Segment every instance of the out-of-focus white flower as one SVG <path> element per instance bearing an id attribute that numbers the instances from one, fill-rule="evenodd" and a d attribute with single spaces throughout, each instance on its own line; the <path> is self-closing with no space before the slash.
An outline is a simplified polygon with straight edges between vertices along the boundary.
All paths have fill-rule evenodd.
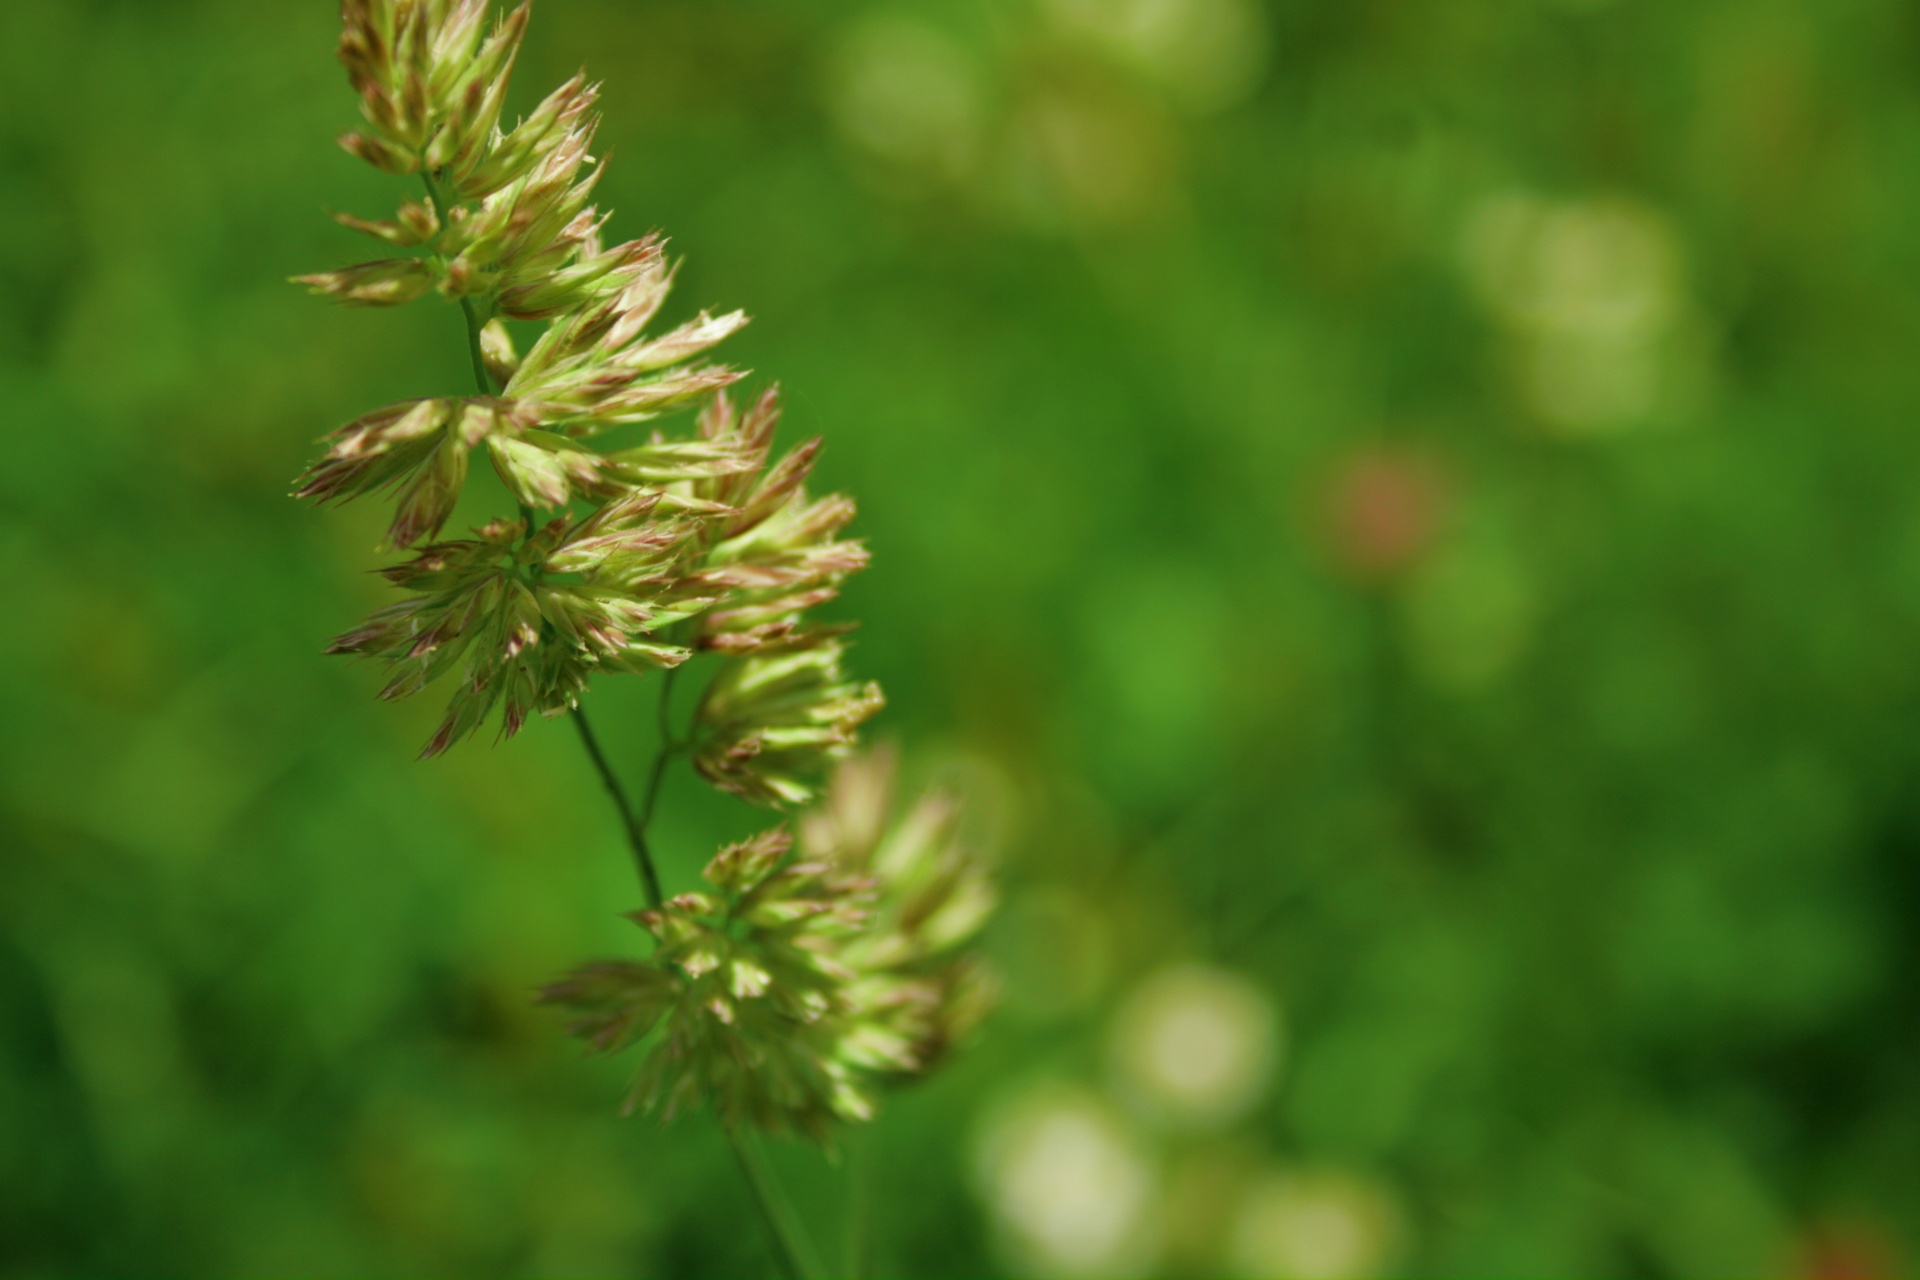
<path id="1" fill-rule="evenodd" d="M 1481 207 L 1470 222 L 1467 249 L 1476 284 L 1503 318 L 1520 327 L 1617 334 L 1655 330 L 1671 321 L 1679 303 L 1679 248 L 1669 223 L 1659 213 L 1639 203 L 1620 199 L 1555 203 L 1516 193 L 1494 198 Z"/>
<path id="2" fill-rule="evenodd" d="M 1060 1277 L 1125 1277 L 1143 1274 L 1152 1267 L 1158 1247 L 1158 1179 L 1153 1165 L 1137 1139 L 1114 1112 L 1091 1093 L 1045 1085 L 1018 1098 L 988 1116 L 976 1149 L 976 1183 L 993 1219 L 998 1241 L 1012 1267 L 1037 1275 Z"/>
<path id="3" fill-rule="evenodd" d="M 1116 1017 L 1111 1044 L 1112 1065 L 1121 1094 L 1156 1120 L 1181 1128 L 1216 1128 L 1239 1118 L 1258 1101 L 1273 1073 L 1279 1052 L 1279 1018 L 1272 1002 L 1246 979 L 1222 969 L 1183 964 L 1154 974 L 1131 995 Z"/>
<path id="4" fill-rule="evenodd" d="M 1547 425 L 1572 433 L 1591 433 L 1633 425 L 1649 416 L 1672 386 L 1675 359 L 1688 353 L 1675 339 L 1683 329 L 1688 307 L 1681 247 L 1670 222 L 1654 208 L 1626 199 L 1557 202 L 1512 192 L 1485 200 L 1468 220 L 1463 248 L 1467 274 L 1485 304 L 1516 340 L 1515 372 L 1522 399 Z"/>
<path id="5" fill-rule="evenodd" d="M 1385 1193 L 1375 1185 L 1348 1175 L 1324 1173 L 1307 1175 L 1274 1173 L 1255 1181 L 1245 1192 L 1227 1245 L 1231 1273 L 1249 1280 L 1360 1280 L 1380 1274 L 1394 1245 L 1396 1215 Z"/>

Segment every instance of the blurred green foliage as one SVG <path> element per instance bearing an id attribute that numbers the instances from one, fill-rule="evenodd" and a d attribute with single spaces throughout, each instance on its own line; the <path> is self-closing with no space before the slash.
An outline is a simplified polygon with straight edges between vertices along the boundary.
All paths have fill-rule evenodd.
<path id="1" fill-rule="evenodd" d="M 855 494 L 877 562 L 844 602 L 912 761 L 960 780 L 1006 853 L 1005 1011 L 950 1074 L 895 1103 L 837 1164 L 796 1146 L 773 1155 L 830 1251 L 863 1168 L 878 1272 L 938 1276 L 1023 1268 L 970 1175 L 983 1114 L 1035 1085 L 1105 1090 L 1109 1016 L 1145 973 L 1194 958 L 1249 978 L 1285 1016 L 1285 1059 L 1255 1108 L 1226 1132 L 1147 1139 L 1162 1242 L 1125 1265 L 1204 1274 L 1227 1265 L 1181 1170 L 1223 1168 L 1215 1208 L 1270 1169 L 1334 1170 L 1391 1207 L 1390 1272 L 1458 1275 L 1897 1274 L 1920 1238 L 1920 440 L 1920 15 L 1897 0 L 913 0 L 854 7 L 781 0 L 541 0 L 520 79 L 521 107 L 583 62 L 605 83 L 615 233 L 665 227 L 685 260 L 676 303 L 754 312 L 731 356 L 787 386 L 790 434 L 825 432 L 824 482 Z M 383 215 L 395 188 L 328 145 L 352 120 L 326 0 L 10 0 L 0 8 L 0 584 L 0 1275 L 723 1275 L 771 1268 L 723 1143 L 703 1117 L 664 1129 L 612 1116 L 628 1063 L 584 1062 L 529 993 L 568 964 L 629 947 L 635 891 L 618 831 L 564 723 L 415 765 L 434 707 L 375 704 L 376 674 L 317 654 L 375 601 L 376 512 L 302 510 L 284 496 L 318 434 L 379 402 L 463 388 L 458 314 L 333 312 L 282 281 L 360 253 L 322 208 Z M 659 830 L 673 882 L 753 819 L 678 775 Z M 629 771 L 650 747 L 649 689 L 605 681 L 593 711 Z"/>

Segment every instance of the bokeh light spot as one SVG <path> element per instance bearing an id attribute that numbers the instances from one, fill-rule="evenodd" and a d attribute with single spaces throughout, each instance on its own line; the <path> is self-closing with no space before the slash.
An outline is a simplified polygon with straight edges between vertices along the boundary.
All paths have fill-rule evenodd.
<path id="1" fill-rule="evenodd" d="M 1197 965 L 1182 965 L 1160 971 L 1132 993 L 1116 1017 L 1111 1044 L 1112 1066 L 1122 1093 L 1155 1119 L 1178 1127 L 1215 1128 L 1240 1118 L 1258 1101 L 1271 1078 L 1279 1054 L 1279 1017 L 1272 1002 L 1249 981 L 1229 971 Z"/>
<path id="2" fill-rule="evenodd" d="M 993 1217 L 1002 1247 L 1015 1267 L 1037 1275 L 1067 1277 L 1119 1277 L 1143 1274 L 1151 1267 L 1157 1245 L 1155 1205 L 1158 1190 L 1156 1172 L 1139 1143 L 1113 1111 L 1089 1093 L 1044 1086 L 1021 1097 L 989 1116 L 978 1143 L 976 1167 L 979 1189 Z"/>
<path id="3" fill-rule="evenodd" d="M 1245 1193 L 1232 1233 L 1229 1249 L 1233 1274 L 1252 1280 L 1358 1280 L 1380 1274 L 1393 1244 L 1395 1215 L 1382 1190 L 1351 1176 L 1332 1174 L 1299 1175 L 1275 1173 L 1253 1184 Z"/>

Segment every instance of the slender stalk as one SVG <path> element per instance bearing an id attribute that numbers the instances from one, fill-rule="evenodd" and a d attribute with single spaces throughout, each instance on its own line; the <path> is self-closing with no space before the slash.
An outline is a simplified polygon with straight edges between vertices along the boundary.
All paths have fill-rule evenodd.
<path id="1" fill-rule="evenodd" d="M 685 745 L 673 738 L 671 722 L 671 694 L 678 668 L 669 668 L 663 675 L 658 705 L 660 746 L 653 761 L 640 810 L 634 810 L 592 729 L 584 708 L 576 704 L 570 713 L 583 744 L 622 820 L 649 906 L 658 909 L 664 897 L 645 833 L 656 809 L 667 766 Z M 791 1280 L 811 1280 L 822 1273 L 807 1262 L 810 1257 L 800 1225 L 772 1172 L 752 1139 L 727 1128 L 727 1136 L 773 1241 L 780 1263 Z M 485 319 L 471 297 L 461 297 L 460 304 L 466 326 L 468 351 L 476 385 L 482 396 L 495 392 L 485 361 L 482 337 Z M 430 171 L 421 173 L 428 197 L 444 226 L 448 216 L 447 205 Z M 533 512 L 522 503 L 521 512 L 526 538 L 531 538 L 536 528 Z"/>
<path id="2" fill-rule="evenodd" d="M 482 343 L 482 333 L 485 322 L 471 296 L 464 296 L 459 299 L 466 325 L 469 356 L 478 389 L 482 395 L 492 395 L 494 389 L 485 361 Z M 422 168 L 422 179 L 430 202 L 443 227 L 447 223 L 449 211 L 445 200 L 431 172 Z"/>
<path id="3" fill-rule="evenodd" d="M 808 1264 L 810 1258 L 798 1220 L 766 1164 L 764 1156 L 752 1138 L 723 1125 L 745 1179 L 749 1183 L 782 1267 L 791 1280 L 811 1280 L 822 1273 Z"/>
<path id="4" fill-rule="evenodd" d="M 583 708 L 576 705 L 571 715 L 583 743 L 622 819 L 650 907 L 659 908 L 664 898 L 645 835 L 646 820 L 638 820 L 592 730 Z M 466 326 L 467 344 L 476 386 L 482 395 L 492 395 L 494 390 L 484 357 L 482 335 L 485 322 L 471 297 L 461 297 L 460 304 Z M 431 172 L 422 170 L 422 179 L 429 199 L 443 225 L 448 220 L 448 207 Z M 665 757 L 657 761 L 648 794 L 647 817 L 651 814 Z M 521 512 L 526 537 L 532 537 L 536 526 L 532 511 L 522 503 Z"/>
<path id="5" fill-rule="evenodd" d="M 576 705 L 570 713 L 583 743 L 623 821 L 650 907 L 659 908 L 663 898 L 657 873 L 646 840 L 644 826 L 636 817 L 592 730 L 583 708 Z"/>
<path id="6" fill-rule="evenodd" d="M 467 327 L 469 355 L 477 383 L 483 394 L 492 394 L 492 383 L 485 361 L 482 343 L 482 333 L 485 322 L 479 314 L 472 297 L 461 297 L 460 303 Z"/>
<path id="7" fill-rule="evenodd" d="M 754 1139 L 723 1124 L 730 1144 L 760 1212 L 779 1261 L 789 1280 L 809 1280 L 824 1273 L 811 1263 L 812 1254 L 798 1219 Z M 688 744 L 673 735 L 671 697 L 679 670 L 676 666 L 663 673 L 657 707 L 659 743 L 635 826 L 643 835 L 655 812 L 667 766 Z"/>
<path id="8" fill-rule="evenodd" d="M 652 765 L 638 820 L 643 830 L 650 825 L 656 807 L 667 766 L 684 745 L 672 736 L 670 713 L 671 692 L 678 672 L 678 667 L 668 669 L 663 673 L 658 705 L 658 721 L 660 745 Z"/>
<path id="9" fill-rule="evenodd" d="M 848 1134 L 848 1177 L 849 1187 L 845 1249 L 844 1274 L 851 1280 L 864 1280 L 869 1270 L 871 1247 L 873 1172 L 874 1157 L 869 1134 L 856 1130 Z"/>

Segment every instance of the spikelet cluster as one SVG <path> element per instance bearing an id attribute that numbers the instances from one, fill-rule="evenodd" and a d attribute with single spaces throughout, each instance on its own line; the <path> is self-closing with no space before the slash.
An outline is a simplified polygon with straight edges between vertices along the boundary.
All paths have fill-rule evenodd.
<path id="1" fill-rule="evenodd" d="M 298 495 L 328 503 L 381 494 L 393 502 L 386 538 L 409 557 L 383 571 L 405 596 L 336 640 L 331 651 L 376 658 L 391 670 L 383 697 L 408 697 L 443 679 L 452 691 L 445 715 L 423 754 L 437 755 L 497 714 L 501 735 L 513 735 L 530 715 L 566 712 L 596 674 L 672 668 L 704 649 L 728 662 L 703 706 L 695 764 L 713 783 L 763 806 L 804 803 L 826 761 L 850 748 L 858 726 L 882 705 L 878 687 L 846 678 L 841 629 L 808 620 L 867 559 L 863 546 L 840 536 L 855 510 L 844 496 L 810 497 L 805 487 L 820 441 L 774 455 L 777 398 L 771 390 L 741 408 L 723 392 L 744 375 L 704 357 L 747 321 L 738 311 L 650 332 L 674 278 L 659 236 L 604 245 L 605 215 L 593 204 L 597 87 L 576 75 L 515 123 L 502 115 L 509 79 L 528 20 L 527 5 L 491 19 L 488 0 L 345 0 L 340 56 L 360 97 L 365 126 L 341 140 L 347 150 L 390 174 L 416 176 L 423 189 L 389 219 L 337 218 L 389 246 L 390 256 L 299 279 L 316 292 L 356 306 L 396 306 L 435 294 L 460 302 L 474 330 L 479 393 L 390 404 L 337 429 L 299 482 Z M 460 537 L 443 536 L 477 458 L 494 469 L 520 507 Z M 696 429 L 682 437 L 632 427 L 699 404 Z M 545 323 L 523 354 L 508 322 Z"/>
<path id="2" fill-rule="evenodd" d="M 542 999 L 571 1011 L 570 1030 L 601 1053 L 649 1042 L 626 1107 L 675 1111 L 708 1103 L 728 1122 L 827 1140 L 834 1122 L 870 1119 L 882 1086 L 931 1071 L 992 1004 L 992 986 L 967 948 L 996 904 L 985 864 L 959 837 L 953 800 L 937 791 L 925 794 L 903 816 L 894 810 L 892 753 L 878 752 L 841 763 L 819 807 L 800 818 L 800 847 L 780 828 L 720 851 L 704 872 L 709 887 L 632 917 L 654 940 L 646 961 L 604 961 L 584 966 L 542 992 Z"/>
<path id="3" fill-rule="evenodd" d="M 756 805 L 789 810 L 819 799 L 822 777 L 839 760 L 827 797 L 799 823 L 799 846 L 784 827 L 722 850 L 705 869 L 703 890 L 678 895 L 632 917 L 651 941 L 646 958 L 587 964 L 543 992 L 594 1050 L 648 1046 L 627 1109 L 714 1108 L 726 1123 L 826 1138 L 835 1122 L 869 1118 L 882 1085 L 932 1068 L 989 1003 L 988 986 L 964 949 L 994 905 L 989 879 L 957 838 L 952 802 L 929 795 L 899 819 L 892 812 L 892 756 L 854 756 L 857 730 L 882 706 L 878 687 L 846 676 L 846 627 L 813 619 L 868 556 L 845 532 L 854 503 L 806 490 L 820 441 L 776 452 L 777 393 L 736 400 L 728 389 L 744 375 L 706 356 L 746 322 L 738 311 L 653 331 L 675 274 L 658 235 L 606 246 L 594 191 L 597 88 L 578 75 L 512 124 L 503 116 L 508 82 L 528 20 L 526 5 L 496 19 L 487 0 L 344 0 L 340 56 L 360 97 L 365 126 L 341 140 L 348 152 L 421 186 L 389 219 L 337 218 L 386 245 L 386 257 L 298 279 L 318 293 L 357 306 L 398 306 L 435 295 L 458 304 L 468 328 L 476 392 L 386 405 L 335 430 L 296 491 L 322 503 L 381 495 L 393 505 L 385 536 L 400 558 L 382 571 L 401 595 L 331 646 L 385 663 L 387 699 L 448 687 L 447 712 L 422 754 L 440 754 L 496 716 L 501 736 L 573 708 L 597 673 L 647 674 L 710 653 L 716 667 L 685 747 L 705 780 Z M 518 505 L 457 537 L 446 534 L 473 465 L 491 466 Z M 693 411 L 678 435 L 657 425 L 676 410 Z"/>
<path id="4" fill-rule="evenodd" d="M 873 908 L 865 928 L 848 938 L 838 955 L 853 976 L 847 995 L 854 1014 L 852 1038 L 856 1060 L 869 1071 L 895 1077 L 925 1073 L 937 1066 L 990 1009 L 996 996 L 990 976 L 969 947 L 997 906 L 997 891 L 981 852 L 962 837 L 957 798 L 939 788 L 925 791 L 903 811 L 896 807 L 897 755 L 885 746 L 840 762 L 819 804 L 799 820 L 799 842 L 806 857 L 872 886 Z"/>

